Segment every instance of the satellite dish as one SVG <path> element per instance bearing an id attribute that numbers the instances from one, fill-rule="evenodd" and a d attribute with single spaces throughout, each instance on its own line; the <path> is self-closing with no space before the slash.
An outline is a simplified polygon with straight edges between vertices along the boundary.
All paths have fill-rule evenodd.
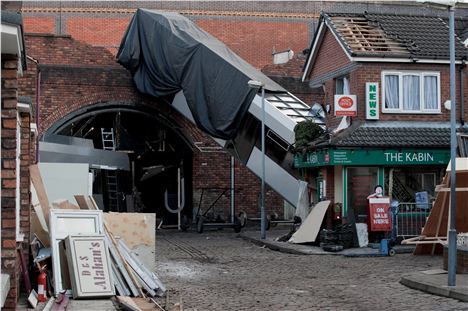
<path id="1" fill-rule="evenodd" d="M 321 105 L 317 103 L 315 103 L 311 108 L 309 111 L 309 115 L 313 117 L 315 123 L 321 124 L 325 124 L 326 120 L 326 115 Z"/>

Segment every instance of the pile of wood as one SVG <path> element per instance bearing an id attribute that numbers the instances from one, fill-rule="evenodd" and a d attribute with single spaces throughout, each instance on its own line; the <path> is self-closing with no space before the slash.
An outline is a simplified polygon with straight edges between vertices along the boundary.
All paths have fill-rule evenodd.
<path id="1" fill-rule="evenodd" d="M 48 292 L 49 300 L 45 309 L 56 310 L 66 307 L 71 292 L 75 298 L 76 290 L 71 291 L 70 279 L 73 285 L 76 278 L 81 279 L 80 274 L 70 268 L 70 263 L 75 256 L 71 256 L 69 252 L 58 255 L 57 244 L 57 237 L 53 233 L 58 231 L 54 214 L 59 211 L 60 215 L 68 215 L 69 225 L 78 227 L 81 222 L 74 222 L 73 217 L 88 214 L 100 214 L 97 226 L 96 237 L 100 236 L 105 246 L 110 265 L 106 276 L 113 284 L 111 295 L 117 294 L 116 301 L 128 310 L 166 310 L 153 298 L 165 296 L 166 288 L 160 280 L 138 257 L 131 248 L 137 245 L 143 244 L 155 247 L 155 214 L 123 213 L 102 213 L 92 196 L 76 195 L 73 203 L 67 200 L 61 200 L 50 203 L 46 191 L 38 166 L 31 166 L 32 183 L 31 187 L 33 207 L 34 211 L 31 216 L 32 228 L 32 241 L 31 246 L 34 262 L 38 268 L 47 266 Z M 34 309 L 37 305 L 37 293 L 31 289 L 31 285 L 28 279 L 26 288 L 31 293 L 30 302 Z M 62 225 L 60 230 L 68 232 L 67 228 Z M 95 298 L 106 298 L 97 294 Z M 55 276 L 61 276 L 58 283 Z M 83 235 L 74 233 L 74 237 Z M 71 232 L 67 239 L 73 237 Z M 86 236 L 94 236 L 86 232 Z M 154 258 L 148 260 L 153 263 Z M 82 296 L 81 298 L 92 298 Z"/>
<path id="2" fill-rule="evenodd" d="M 420 236 L 402 241 L 402 244 L 416 244 L 415 255 L 427 255 L 442 254 L 443 250 L 443 245 L 447 244 L 449 224 L 450 194 L 450 189 L 451 185 L 450 178 L 451 165 L 449 164 L 447 169 L 447 173 L 443 180 L 442 184 L 436 187 L 437 196 L 429 216 Z M 456 158 L 456 226 L 457 232 L 468 232 L 468 210 L 466 207 L 468 200 L 468 158 Z"/>

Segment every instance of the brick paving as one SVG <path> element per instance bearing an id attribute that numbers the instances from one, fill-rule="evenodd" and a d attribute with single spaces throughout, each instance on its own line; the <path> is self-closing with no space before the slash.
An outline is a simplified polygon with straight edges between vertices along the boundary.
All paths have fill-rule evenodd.
<path id="1" fill-rule="evenodd" d="M 431 295 L 405 287 L 399 283 L 400 276 L 405 273 L 442 267 L 442 257 L 418 257 L 407 254 L 399 254 L 394 257 L 370 258 L 348 258 L 341 256 L 313 255 L 297 255 L 281 253 L 254 245 L 237 237 L 231 230 L 226 229 L 222 231 L 206 232 L 202 234 L 164 231 L 157 234 L 156 257 L 156 271 L 168 288 L 170 301 L 175 302 L 181 299 L 185 310 L 355 310 L 468 310 L 468 303 L 463 303 L 453 299 Z"/>

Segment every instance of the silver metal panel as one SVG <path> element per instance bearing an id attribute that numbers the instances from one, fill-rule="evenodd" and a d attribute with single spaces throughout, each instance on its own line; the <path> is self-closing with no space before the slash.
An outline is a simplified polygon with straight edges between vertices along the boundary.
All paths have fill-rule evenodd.
<path id="1" fill-rule="evenodd" d="M 91 168 L 112 169 L 129 170 L 129 162 L 128 155 L 124 153 L 91 148 L 77 145 L 70 145 L 44 142 L 40 141 L 39 144 L 39 156 L 40 162 L 67 163 L 88 163 Z"/>
<path id="2" fill-rule="evenodd" d="M 276 133 L 290 144 L 293 144 L 295 140 L 294 128 L 297 123 L 290 117 L 283 113 L 272 104 L 265 99 L 265 125 Z M 260 95 L 256 95 L 248 111 L 253 115 L 259 120 L 261 120 L 262 110 L 262 105 L 261 101 L 262 99 Z"/>
<path id="3" fill-rule="evenodd" d="M 265 182 L 286 200 L 296 207 L 298 203 L 299 187 L 299 181 L 291 175 L 284 169 L 276 163 L 266 156 L 265 159 Z M 258 148 L 254 147 L 247 164 L 247 167 L 258 176 L 261 176 L 262 167 L 261 163 L 262 157 L 262 152 Z"/>
<path id="4" fill-rule="evenodd" d="M 93 140 L 79 137 L 67 136 L 61 135 L 57 135 L 53 134 L 55 135 L 48 135 L 44 136 L 43 141 L 51 143 L 63 144 L 68 145 L 74 145 L 87 147 L 92 148 L 94 148 L 94 145 Z"/>

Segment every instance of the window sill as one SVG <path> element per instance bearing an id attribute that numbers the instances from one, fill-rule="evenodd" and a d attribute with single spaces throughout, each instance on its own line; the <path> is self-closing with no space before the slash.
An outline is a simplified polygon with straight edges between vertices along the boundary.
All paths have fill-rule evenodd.
<path id="1" fill-rule="evenodd" d="M 435 115 L 443 113 L 440 111 L 430 112 L 412 111 L 384 111 L 383 109 L 382 114 L 392 114 L 409 115 L 416 115 L 414 114 L 421 115 Z"/>

